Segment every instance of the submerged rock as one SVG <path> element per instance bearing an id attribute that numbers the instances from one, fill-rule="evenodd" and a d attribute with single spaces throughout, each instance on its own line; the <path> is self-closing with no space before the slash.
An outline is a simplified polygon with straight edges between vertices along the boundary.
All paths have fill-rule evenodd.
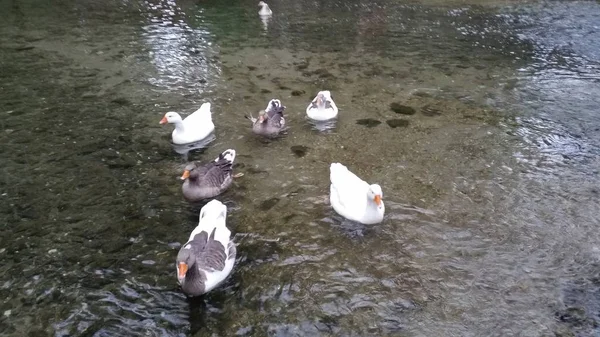
<path id="1" fill-rule="evenodd" d="M 375 119 L 366 118 L 368 119 L 358 119 L 356 122 L 356 124 L 365 126 L 370 128 L 373 127 L 378 126 L 382 122 Z"/>
<path id="2" fill-rule="evenodd" d="M 248 167 L 247 172 L 250 174 L 256 174 L 269 173 L 265 170 L 260 169 L 253 167 Z"/>
<path id="3" fill-rule="evenodd" d="M 123 157 L 114 159 L 110 160 L 107 160 L 106 163 L 109 168 L 125 169 L 130 168 L 136 165 L 138 163 L 132 158 L 126 157 Z"/>
<path id="4" fill-rule="evenodd" d="M 293 90 L 291 93 L 292 96 L 300 96 L 305 94 L 305 91 L 301 90 Z"/>
<path id="5" fill-rule="evenodd" d="M 375 77 L 379 76 L 383 74 L 383 70 L 379 67 L 375 66 L 375 67 L 363 71 L 363 74 L 368 77 Z"/>
<path id="6" fill-rule="evenodd" d="M 391 119 L 386 121 L 386 123 L 392 128 L 402 127 L 406 127 L 409 125 L 409 121 L 405 119 Z"/>
<path id="7" fill-rule="evenodd" d="M 30 50 L 35 48 L 34 46 L 30 45 L 26 45 L 24 46 L 20 46 L 15 48 L 16 51 L 25 51 Z"/>
<path id="8" fill-rule="evenodd" d="M 308 147 L 301 145 L 295 145 L 290 148 L 293 154 L 297 157 L 304 157 L 309 149 Z"/>
<path id="9" fill-rule="evenodd" d="M 299 70 L 304 70 L 304 69 L 308 68 L 309 64 L 308 60 L 305 60 L 305 61 L 297 63 L 296 64 L 296 70 L 301 71 Z"/>
<path id="10" fill-rule="evenodd" d="M 432 117 L 441 115 L 441 114 L 440 110 L 433 108 L 428 107 L 430 106 L 426 106 L 422 108 L 421 111 L 425 116 Z"/>
<path id="11" fill-rule="evenodd" d="M 131 103 L 128 99 L 121 97 L 119 97 L 114 99 L 110 102 L 124 106 L 127 105 L 131 105 Z"/>
<path id="12" fill-rule="evenodd" d="M 263 211 L 267 211 L 274 207 L 279 201 L 279 198 L 273 197 L 275 198 L 271 198 L 264 201 L 259 205 L 259 209 Z"/>
<path id="13" fill-rule="evenodd" d="M 390 104 L 390 109 L 396 113 L 399 114 L 408 115 L 412 115 L 416 113 L 415 109 L 409 106 L 403 105 L 396 102 L 394 102 Z"/>
<path id="14" fill-rule="evenodd" d="M 431 97 L 433 96 L 429 93 L 424 91 L 418 91 L 412 94 L 415 96 L 420 97 Z"/>
<path id="15" fill-rule="evenodd" d="M 312 74 L 316 75 L 320 78 L 334 78 L 335 76 L 328 71 L 328 70 L 324 68 L 320 68 L 312 72 Z"/>

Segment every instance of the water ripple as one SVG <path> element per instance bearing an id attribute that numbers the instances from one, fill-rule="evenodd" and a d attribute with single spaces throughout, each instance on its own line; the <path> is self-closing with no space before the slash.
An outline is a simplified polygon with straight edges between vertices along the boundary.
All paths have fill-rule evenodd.
<path id="1" fill-rule="evenodd" d="M 85 333 L 97 336 L 110 336 L 125 333 L 132 336 L 160 335 L 181 336 L 189 327 L 189 310 L 184 296 L 178 291 L 172 291 L 159 287 L 155 287 L 139 282 L 134 278 L 126 280 L 116 291 L 103 290 L 99 291 L 93 291 L 88 294 L 89 298 L 97 303 L 91 309 L 89 304 L 84 302 L 63 321 L 55 324 L 56 336 L 68 336 L 74 333 Z M 97 322 L 100 317 L 103 323 Z"/>

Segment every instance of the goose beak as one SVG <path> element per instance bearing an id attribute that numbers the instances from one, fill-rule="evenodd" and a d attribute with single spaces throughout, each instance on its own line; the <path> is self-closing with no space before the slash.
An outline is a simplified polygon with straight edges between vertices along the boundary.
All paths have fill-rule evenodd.
<path id="1" fill-rule="evenodd" d="M 381 205 L 381 203 L 382 199 L 380 195 L 376 195 L 374 198 L 375 203 L 379 206 Z"/>
<path id="2" fill-rule="evenodd" d="M 166 116 L 165 116 L 160 120 L 159 124 L 162 124 L 160 125 L 168 123 Z"/>
<path id="3" fill-rule="evenodd" d="M 188 265 L 187 264 L 183 262 L 179 262 L 178 267 L 178 279 L 183 280 L 185 277 L 188 269 Z"/>
<path id="4" fill-rule="evenodd" d="M 185 170 L 183 173 L 182 177 L 181 175 L 181 180 L 184 180 L 188 178 L 190 174 L 190 171 L 189 170 Z"/>

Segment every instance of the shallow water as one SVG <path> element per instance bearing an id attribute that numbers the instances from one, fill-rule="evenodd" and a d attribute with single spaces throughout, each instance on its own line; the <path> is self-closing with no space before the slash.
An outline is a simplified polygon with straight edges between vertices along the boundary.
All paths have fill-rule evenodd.
<path id="1" fill-rule="evenodd" d="M 255 2 L 177 1 L 42 2 L 13 0 L 0 3 L 0 99 L 1 125 L 0 235 L 0 335 L 14 336 L 599 336 L 599 183 L 600 105 L 600 4 L 590 1 L 516 2 L 510 1 L 317 2 L 284 0 L 270 5 L 276 15 L 261 22 Z M 189 300 L 178 290 L 173 259 L 193 228 L 201 205 L 189 205 L 182 199 L 180 176 L 187 159 L 209 161 L 229 147 L 238 151 L 236 171 L 245 174 L 219 199 L 229 206 L 228 222 L 239 248 L 235 271 L 223 286 L 201 298 Z M 383 186 L 387 214 L 382 225 L 362 226 L 342 220 L 328 205 L 328 166 L 340 160 L 361 177 Z M 217 138 L 205 148 L 182 154 L 170 145 L 170 128 L 157 124 L 167 110 L 191 113 L 207 100 L 212 103 Z M 253 136 L 244 114 L 256 114 L 274 96 L 283 100 L 291 129 L 287 136 L 267 142 Z M 335 128 L 320 132 L 303 117 L 307 104 L 320 89 L 330 89 L 341 113 Z"/>

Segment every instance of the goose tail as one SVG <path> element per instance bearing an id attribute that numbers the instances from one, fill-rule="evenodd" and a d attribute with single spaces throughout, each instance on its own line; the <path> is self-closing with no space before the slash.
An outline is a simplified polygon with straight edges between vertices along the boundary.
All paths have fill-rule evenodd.
<path id="1" fill-rule="evenodd" d="M 218 162 L 223 161 L 229 164 L 229 165 L 233 165 L 236 155 L 236 151 L 233 149 L 227 149 L 218 156 L 215 160 L 215 162 Z"/>
<path id="2" fill-rule="evenodd" d="M 226 245 L 229 241 L 231 233 L 226 225 L 227 207 L 221 202 L 215 199 L 213 199 L 204 206 L 201 210 L 199 218 L 199 226 L 209 233 L 214 233 L 216 240 Z"/>
<path id="3" fill-rule="evenodd" d="M 245 115 L 244 117 L 249 120 L 254 124 L 257 120 L 257 118 L 253 117 L 250 115 Z"/>
<path id="4" fill-rule="evenodd" d="M 330 167 L 330 179 L 331 183 L 335 186 L 339 186 L 343 184 L 344 184 L 345 180 L 346 175 L 347 177 L 348 170 L 345 166 L 339 163 L 332 163 Z"/>
<path id="5" fill-rule="evenodd" d="M 212 119 L 211 112 L 211 102 L 207 102 L 202 104 L 200 108 L 193 113 L 193 115 L 197 116 L 198 118 L 211 120 Z"/>

